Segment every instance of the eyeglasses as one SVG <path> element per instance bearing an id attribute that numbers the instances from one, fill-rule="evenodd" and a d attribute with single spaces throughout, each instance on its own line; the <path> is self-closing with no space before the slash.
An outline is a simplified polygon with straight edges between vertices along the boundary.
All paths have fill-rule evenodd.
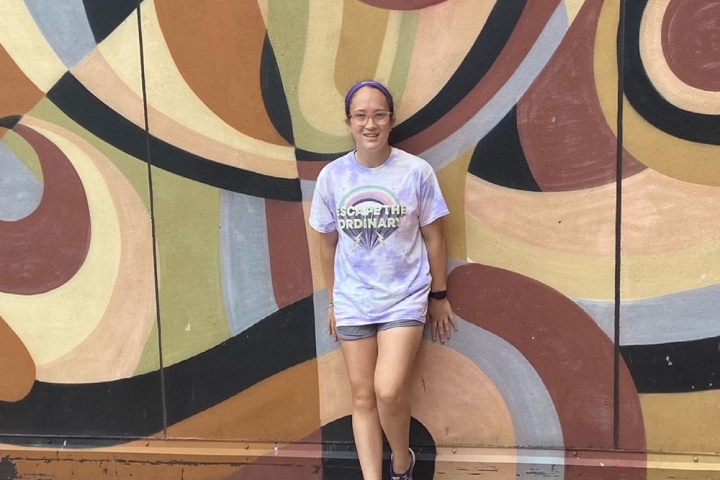
<path id="1" fill-rule="evenodd" d="M 392 116 L 392 113 L 388 111 L 378 111 L 370 115 L 364 112 L 356 112 L 352 113 L 349 117 L 355 125 L 360 126 L 365 126 L 368 122 L 371 117 L 374 124 L 380 126 L 387 124 Z"/>

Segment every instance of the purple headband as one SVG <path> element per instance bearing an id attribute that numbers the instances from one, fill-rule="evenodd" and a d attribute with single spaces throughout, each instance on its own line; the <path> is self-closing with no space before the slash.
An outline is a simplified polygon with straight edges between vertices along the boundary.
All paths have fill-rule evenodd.
<path id="1" fill-rule="evenodd" d="M 353 97 L 360 88 L 367 87 L 372 87 L 378 90 L 386 97 L 391 114 L 394 114 L 394 104 L 392 96 L 388 89 L 385 86 L 378 82 L 373 80 L 360 81 L 352 87 L 350 89 L 347 93 L 345 99 L 345 108 L 346 116 L 349 116 L 350 105 Z"/>

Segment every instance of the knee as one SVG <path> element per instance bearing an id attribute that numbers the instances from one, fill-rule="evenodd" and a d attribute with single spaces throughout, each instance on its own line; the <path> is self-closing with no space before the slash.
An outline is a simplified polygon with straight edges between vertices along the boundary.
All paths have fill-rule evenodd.
<path id="1" fill-rule="evenodd" d="M 381 405 L 385 408 L 393 408 L 403 406 L 407 403 L 409 396 L 405 389 L 395 385 L 389 386 L 376 386 L 376 393 L 377 403 Z"/>
<path id="2" fill-rule="evenodd" d="M 373 387 L 366 387 L 364 388 L 357 388 L 353 390 L 352 395 L 354 410 L 363 412 L 364 411 L 376 410 L 377 406 L 376 394 Z"/>

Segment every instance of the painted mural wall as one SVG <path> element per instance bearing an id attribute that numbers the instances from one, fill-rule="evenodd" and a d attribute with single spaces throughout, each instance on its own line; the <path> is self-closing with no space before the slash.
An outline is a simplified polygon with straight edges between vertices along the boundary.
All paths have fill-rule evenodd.
<path id="1" fill-rule="evenodd" d="M 436 170 L 452 212 L 445 225 L 451 262 L 450 293 L 461 330 L 446 346 L 424 341 L 414 381 L 413 442 L 431 454 L 437 446 L 460 445 L 547 448 L 562 466 L 565 448 L 618 449 L 652 452 L 716 452 L 720 434 L 720 3 L 710 0 L 628 0 L 622 12 L 620 0 L 260 0 L 254 1 L 124 0 L 8 0 L 0 6 L 0 433 L 6 443 L 46 436 L 88 437 L 122 444 L 142 437 L 325 443 L 350 440 L 350 399 L 341 354 L 324 329 L 327 298 L 314 241 L 306 221 L 316 176 L 324 164 L 353 147 L 343 119 L 343 93 L 357 80 L 376 77 L 395 93 L 398 117 L 392 143 L 427 160 Z"/>

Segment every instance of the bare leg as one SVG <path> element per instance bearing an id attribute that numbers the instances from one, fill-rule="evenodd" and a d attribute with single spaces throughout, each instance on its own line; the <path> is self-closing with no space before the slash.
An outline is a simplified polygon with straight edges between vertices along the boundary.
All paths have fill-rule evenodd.
<path id="1" fill-rule="evenodd" d="M 378 354 L 375 372 L 375 390 L 377 397 L 378 412 L 381 424 L 393 453 L 393 470 L 398 473 L 405 472 L 409 467 L 411 462 L 408 450 L 409 446 L 409 434 L 411 415 L 410 378 L 414 362 L 422 337 L 423 325 L 399 327 L 379 331 L 377 337 Z"/>
<path id="2" fill-rule="evenodd" d="M 352 423 L 354 436 L 364 480 L 382 480 L 382 430 L 378 413 L 374 381 L 375 370 L 378 352 L 377 338 L 373 336 L 368 338 L 346 341 L 341 339 L 341 345 L 350 382 L 353 405 Z"/>

